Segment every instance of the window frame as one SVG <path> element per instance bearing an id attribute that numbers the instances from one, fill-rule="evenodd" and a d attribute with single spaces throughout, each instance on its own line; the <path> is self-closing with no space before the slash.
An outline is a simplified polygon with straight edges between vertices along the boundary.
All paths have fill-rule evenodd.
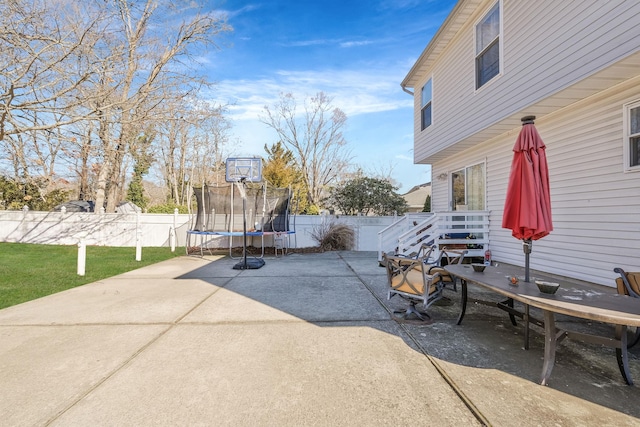
<path id="1" fill-rule="evenodd" d="M 638 153 L 636 154 L 637 160 L 637 164 L 633 165 L 631 164 L 633 158 L 632 151 L 632 143 L 631 138 L 640 138 L 640 125 L 637 133 L 631 133 L 631 111 L 637 109 L 640 111 L 640 99 L 632 102 L 628 103 L 623 106 L 623 124 L 624 128 L 623 133 L 623 168 L 624 172 L 640 172 L 640 147 L 638 147 Z M 640 142 L 636 143 L 640 146 Z"/>
<path id="2" fill-rule="evenodd" d="M 458 206 L 456 203 L 454 192 L 455 188 L 454 181 L 454 174 L 462 172 L 464 173 L 464 204 L 459 204 L 465 206 L 464 210 L 466 210 L 469 205 L 469 199 L 468 182 L 469 170 L 482 164 L 483 186 L 482 190 L 483 204 L 484 206 L 480 209 L 468 209 L 475 211 L 483 211 L 487 210 L 487 172 L 486 159 L 479 162 L 473 163 L 451 171 L 448 175 L 449 189 L 449 206 L 451 211 L 456 211 Z"/>
<path id="3" fill-rule="evenodd" d="M 433 79 L 431 76 L 427 81 L 422 87 L 420 93 L 420 106 L 421 104 L 420 113 L 421 131 L 423 131 L 433 124 Z M 424 103 L 424 91 L 428 84 L 429 86 L 430 96 L 428 102 Z M 425 125 L 425 118 L 424 114 L 427 107 L 429 112 L 429 123 Z"/>
<path id="4" fill-rule="evenodd" d="M 503 66 L 503 7 L 502 0 L 499 0 L 493 4 L 482 17 L 478 20 L 474 26 L 474 69 L 475 91 L 479 90 L 491 83 L 498 77 L 502 75 L 504 67 Z M 478 52 L 478 32 L 480 25 L 482 25 L 493 12 L 496 7 L 498 8 L 498 35 Z M 498 55 L 498 68 L 497 73 L 493 75 L 481 84 L 480 81 L 480 71 L 479 62 L 497 43 Z"/>

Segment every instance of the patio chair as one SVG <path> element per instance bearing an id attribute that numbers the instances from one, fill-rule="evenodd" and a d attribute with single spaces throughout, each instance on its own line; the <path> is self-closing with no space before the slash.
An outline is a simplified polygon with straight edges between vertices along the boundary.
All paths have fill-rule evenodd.
<path id="1" fill-rule="evenodd" d="M 388 299 L 396 295 L 401 296 L 409 301 L 409 307 L 403 310 L 395 311 L 394 314 L 401 314 L 402 320 L 415 320 L 423 322 L 429 321 L 430 317 L 426 312 L 418 309 L 417 304 L 421 302 L 425 311 L 430 305 L 442 298 L 442 294 L 443 284 L 439 273 L 431 275 L 427 274 L 428 265 L 424 263 L 424 258 L 419 258 L 415 259 L 399 256 L 390 256 L 385 254 L 383 255 L 388 281 Z"/>
<path id="2" fill-rule="evenodd" d="M 464 258 L 468 252 L 468 250 L 459 250 L 447 249 L 446 247 L 441 250 L 439 259 L 436 265 L 431 266 L 426 273 L 432 275 L 438 273 L 441 277 L 442 281 L 444 285 L 451 284 L 453 285 L 453 290 L 457 292 L 457 278 L 448 273 L 444 268 L 447 265 L 462 264 Z"/>
<path id="3" fill-rule="evenodd" d="M 636 298 L 640 298 L 640 272 L 626 272 L 621 268 L 614 268 L 614 272 L 618 273 L 621 277 L 616 278 L 616 285 L 618 294 L 623 295 L 627 295 Z M 630 348 L 636 345 L 640 340 L 640 328 L 636 328 L 635 337 L 630 341 L 626 348 Z"/>

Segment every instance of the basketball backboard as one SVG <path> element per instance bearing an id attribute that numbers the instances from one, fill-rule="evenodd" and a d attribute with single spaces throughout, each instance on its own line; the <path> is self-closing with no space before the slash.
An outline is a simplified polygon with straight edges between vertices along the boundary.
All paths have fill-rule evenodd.
<path id="1" fill-rule="evenodd" d="M 262 165 L 262 158 L 227 158 L 226 163 L 226 182 L 262 182 L 262 177 L 261 169 Z"/>

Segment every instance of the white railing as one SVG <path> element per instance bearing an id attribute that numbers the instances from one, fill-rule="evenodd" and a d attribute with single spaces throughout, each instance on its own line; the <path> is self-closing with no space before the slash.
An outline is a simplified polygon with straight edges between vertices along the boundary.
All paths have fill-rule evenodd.
<path id="1" fill-rule="evenodd" d="M 434 213 L 408 213 L 401 217 L 400 217 L 390 225 L 378 232 L 378 260 L 381 261 L 383 253 L 399 253 L 396 251 L 401 250 L 405 253 L 406 248 L 400 249 L 398 245 L 399 243 L 398 237 L 403 235 L 434 216 Z"/>
<path id="2" fill-rule="evenodd" d="M 438 226 L 440 238 L 436 240 L 440 250 L 445 246 L 449 248 L 464 248 L 468 250 L 467 256 L 472 257 L 477 257 L 484 256 L 484 252 L 488 249 L 489 241 L 489 211 L 456 211 L 438 213 Z"/>
<path id="3" fill-rule="evenodd" d="M 438 229 L 437 225 L 438 220 L 438 216 L 433 213 L 430 217 L 415 225 L 409 230 L 398 236 L 398 248 L 397 253 L 402 255 L 409 256 L 417 253 L 422 245 L 425 244 L 430 246 L 433 245 L 438 237 Z"/>
<path id="4" fill-rule="evenodd" d="M 382 253 L 393 253 L 405 255 L 411 255 L 417 253 L 422 244 L 436 245 L 439 251 L 445 247 L 452 249 L 464 249 L 468 250 L 467 256 L 474 257 L 481 257 L 488 248 L 489 242 L 489 211 L 456 211 L 450 212 L 427 213 L 420 216 L 414 216 L 417 214 L 408 214 L 384 229 L 378 233 L 378 260 L 382 261 Z"/>

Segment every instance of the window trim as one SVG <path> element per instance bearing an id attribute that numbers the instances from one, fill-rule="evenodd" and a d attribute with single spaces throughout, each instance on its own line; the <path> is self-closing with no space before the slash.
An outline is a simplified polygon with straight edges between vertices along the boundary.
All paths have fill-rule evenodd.
<path id="1" fill-rule="evenodd" d="M 640 160 L 638 165 L 631 165 L 631 147 L 630 138 L 634 136 L 640 136 L 640 133 L 635 134 L 631 134 L 631 123 L 630 119 L 631 115 L 630 113 L 632 109 L 640 108 L 640 99 L 623 105 L 623 172 L 640 172 Z"/>
<path id="2" fill-rule="evenodd" d="M 474 163 L 467 164 L 461 167 L 456 168 L 447 173 L 449 207 L 450 211 L 455 211 L 456 206 L 454 206 L 453 183 L 452 177 L 454 173 L 464 171 L 465 179 L 465 206 L 468 206 L 467 176 L 467 171 L 472 168 L 479 165 L 483 165 L 484 187 L 484 207 L 481 209 L 476 209 L 474 210 L 487 211 L 487 163 L 486 158 L 482 160 Z"/>
<path id="3" fill-rule="evenodd" d="M 420 93 L 420 121 L 421 131 L 423 131 L 429 127 L 433 124 L 433 79 L 434 78 L 430 77 L 421 88 Z M 424 88 L 429 84 L 430 86 L 431 95 L 429 100 L 430 101 L 423 105 L 423 98 Z M 424 111 L 427 107 L 430 107 L 430 120 L 429 124 L 425 126 Z"/>
<path id="4" fill-rule="evenodd" d="M 503 0 L 498 0 L 490 6 L 482 16 L 474 25 L 473 38 L 474 60 L 474 90 L 478 91 L 490 84 L 502 75 L 504 70 L 503 55 L 504 50 L 503 33 Z M 491 47 L 495 45 L 495 41 L 493 41 L 483 48 L 482 52 L 477 52 L 477 42 L 478 26 L 487 18 L 490 12 L 498 5 L 499 29 L 497 37 L 498 49 L 498 65 L 499 69 L 497 74 L 493 76 L 483 84 L 479 86 L 478 60 L 482 54 L 488 51 Z"/>

